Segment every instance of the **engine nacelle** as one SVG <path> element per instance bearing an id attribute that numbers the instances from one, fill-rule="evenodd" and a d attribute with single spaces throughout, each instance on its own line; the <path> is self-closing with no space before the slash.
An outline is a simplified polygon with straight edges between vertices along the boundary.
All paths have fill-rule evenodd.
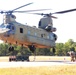
<path id="1" fill-rule="evenodd" d="M 49 32 L 52 31 L 52 26 L 49 25 L 44 29 Z"/>
<path id="2" fill-rule="evenodd" d="M 46 31 L 51 32 L 55 32 L 56 30 L 56 28 L 49 25 L 45 28 Z"/>

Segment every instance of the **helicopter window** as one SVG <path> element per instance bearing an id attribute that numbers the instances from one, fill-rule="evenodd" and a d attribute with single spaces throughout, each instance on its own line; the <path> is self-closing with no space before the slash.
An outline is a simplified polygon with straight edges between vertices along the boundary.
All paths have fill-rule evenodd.
<path id="1" fill-rule="evenodd" d="M 43 34 L 41 34 L 41 37 L 43 37 Z"/>
<path id="2" fill-rule="evenodd" d="M 30 34 L 30 31 L 28 31 L 28 34 Z"/>
<path id="3" fill-rule="evenodd" d="M 49 39 L 49 36 L 47 36 L 47 39 Z"/>
<path id="4" fill-rule="evenodd" d="M 23 28 L 20 28 L 20 33 L 23 33 Z"/>
<path id="5" fill-rule="evenodd" d="M 37 36 L 37 33 L 35 33 L 35 36 Z"/>

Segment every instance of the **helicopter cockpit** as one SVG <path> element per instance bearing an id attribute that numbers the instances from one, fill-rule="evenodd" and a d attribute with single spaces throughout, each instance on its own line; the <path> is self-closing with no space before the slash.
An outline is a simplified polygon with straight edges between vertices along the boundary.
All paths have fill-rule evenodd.
<path id="1" fill-rule="evenodd" d="M 4 36 L 9 36 L 10 34 L 14 34 L 16 29 L 15 30 L 15 25 L 14 27 L 13 23 L 7 23 L 9 24 L 4 24 L 0 25 L 0 34 L 3 34 L 4 32 Z"/>

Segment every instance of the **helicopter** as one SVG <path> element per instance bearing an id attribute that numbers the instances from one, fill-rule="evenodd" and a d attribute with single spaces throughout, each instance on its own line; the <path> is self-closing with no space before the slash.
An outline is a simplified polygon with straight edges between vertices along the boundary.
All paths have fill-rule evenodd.
<path id="1" fill-rule="evenodd" d="M 56 30 L 55 26 L 54 28 L 53 25 L 52 18 L 57 18 L 53 16 L 51 15 L 53 14 L 61 14 L 69 12 L 76 11 L 76 9 L 72 9 L 63 11 L 56 12 L 47 14 L 41 13 L 30 13 L 33 14 L 44 16 L 40 19 L 38 26 L 38 28 L 35 26 L 30 26 L 26 24 L 22 24 L 16 21 L 16 16 L 12 14 L 15 13 L 23 13 L 37 11 L 42 11 L 47 9 L 34 10 L 20 11 L 16 11 L 19 9 L 23 7 L 27 6 L 31 4 L 32 4 L 34 3 L 29 3 L 24 5 L 9 11 L 0 11 L 1 14 L 4 14 L 3 18 L 3 22 L 0 26 L 0 39 L 4 41 L 6 43 L 14 44 L 19 45 L 26 47 L 28 47 L 33 53 L 36 49 L 37 48 L 52 48 L 54 53 L 55 51 L 55 49 L 56 43 L 55 43 L 57 39 L 57 35 L 54 33 Z"/>

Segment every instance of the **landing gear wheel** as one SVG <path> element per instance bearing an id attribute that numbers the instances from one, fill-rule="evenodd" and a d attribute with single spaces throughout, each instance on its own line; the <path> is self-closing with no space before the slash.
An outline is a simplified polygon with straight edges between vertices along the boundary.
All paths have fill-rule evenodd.
<path id="1" fill-rule="evenodd" d="M 52 50 L 54 54 L 56 51 L 56 50 L 53 46 Z"/>
<path id="2" fill-rule="evenodd" d="M 34 45 L 30 45 L 28 46 L 31 52 L 34 53 L 36 49 Z"/>
<path id="3" fill-rule="evenodd" d="M 30 45 L 28 46 L 30 50 L 34 55 L 34 60 L 32 61 L 35 61 L 36 55 L 36 49 L 34 45 Z"/>
<path id="4" fill-rule="evenodd" d="M 10 46 L 8 50 L 10 51 L 8 52 L 13 52 L 14 51 L 14 47 L 12 46 Z"/>
<path id="5" fill-rule="evenodd" d="M 9 58 L 9 62 L 13 61 L 11 60 L 13 59 Z"/>

